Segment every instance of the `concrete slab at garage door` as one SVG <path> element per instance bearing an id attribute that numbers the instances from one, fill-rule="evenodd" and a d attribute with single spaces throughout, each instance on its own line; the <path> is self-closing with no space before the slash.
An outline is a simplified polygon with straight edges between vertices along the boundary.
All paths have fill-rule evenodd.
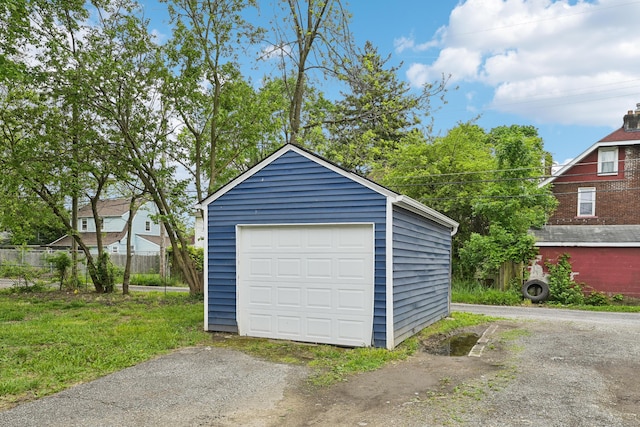
<path id="1" fill-rule="evenodd" d="M 237 230 L 237 253 L 238 291 L 237 306 L 239 335 L 243 335 L 350 346 L 370 346 L 372 342 L 374 272 L 374 235 L 373 224 L 305 224 L 301 225 L 238 225 Z"/>

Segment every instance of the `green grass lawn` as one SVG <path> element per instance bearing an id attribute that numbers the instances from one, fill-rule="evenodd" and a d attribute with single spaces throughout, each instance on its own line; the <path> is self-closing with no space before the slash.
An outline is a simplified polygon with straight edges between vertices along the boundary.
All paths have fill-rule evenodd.
<path id="1" fill-rule="evenodd" d="M 67 294 L 52 291 L 35 294 L 0 293 L 0 404 L 0 410 L 20 401 L 28 400 L 56 392 L 72 385 L 94 379 L 180 347 L 202 344 L 210 339 L 210 335 L 202 331 L 203 313 L 202 302 L 187 295 L 166 295 L 162 293 L 123 295 Z"/>
<path id="2" fill-rule="evenodd" d="M 437 333 L 446 333 L 455 329 L 491 321 L 489 317 L 464 313 L 454 313 L 451 318 L 437 323 L 423 330 L 418 336 L 408 339 L 392 351 L 376 348 L 345 348 L 326 345 L 311 345 L 286 341 L 243 337 L 233 334 L 203 332 L 203 302 L 186 294 L 162 292 L 100 295 L 93 293 L 69 293 L 54 291 L 31 293 L 18 293 L 2 291 L 0 297 L 0 411 L 18 403 L 35 399 L 125 368 L 181 347 L 199 345 L 219 346 L 239 350 L 256 357 L 281 363 L 291 363 L 309 366 L 312 372 L 310 383 L 321 386 L 344 380 L 350 374 L 377 369 L 391 361 L 405 359 L 419 349 L 419 340 Z"/>

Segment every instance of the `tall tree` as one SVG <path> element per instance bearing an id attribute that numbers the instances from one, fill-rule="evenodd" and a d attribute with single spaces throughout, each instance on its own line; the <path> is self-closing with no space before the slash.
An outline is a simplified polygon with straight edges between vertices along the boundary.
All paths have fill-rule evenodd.
<path id="1" fill-rule="evenodd" d="M 277 20 L 273 21 L 274 40 L 264 56 L 277 57 L 281 60 L 282 77 L 287 87 L 286 93 L 290 96 L 287 141 L 294 144 L 300 144 L 305 141 L 299 141 L 302 127 L 303 110 L 306 100 L 310 74 L 315 71 L 325 76 L 335 77 L 337 69 L 343 68 L 345 63 L 348 63 L 353 51 L 353 42 L 349 27 L 350 16 L 340 0 L 280 0 L 286 24 L 282 25 Z"/>
<path id="2" fill-rule="evenodd" d="M 84 47 L 83 38 L 89 14 L 82 2 L 60 0 L 53 2 L 35 0 L 28 3 L 29 25 L 23 39 L 30 42 L 21 54 L 14 57 L 23 71 L 7 85 L 2 104 L 3 123 L 2 162 L 5 167 L 5 180 L 20 180 L 24 189 L 39 196 L 65 227 L 73 242 L 81 248 L 87 261 L 87 267 L 98 293 L 105 289 L 99 266 L 77 230 L 77 206 L 79 194 L 87 189 L 94 197 L 99 197 L 107 161 L 99 156 L 99 147 L 103 146 L 94 116 L 87 110 L 82 74 L 85 68 L 80 53 Z M 70 216 L 64 205 L 71 199 L 72 211 Z"/>
<path id="3" fill-rule="evenodd" d="M 257 40 L 262 31 L 243 19 L 243 11 L 257 7 L 256 0 L 210 0 L 202 1 L 180 0 L 167 0 L 173 28 L 173 37 L 166 46 L 169 67 L 178 71 L 168 79 L 167 94 L 177 111 L 184 126 L 181 138 L 191 146 L 186 157 L 193 166 L 193 173 L 198 200 L 202 199 L 205 192 L 212 193 L 221 183 L 221 176 L 230 165 L 243 157 L 245 149 L 256 145 L 255 133 L 264 117 L 256 105 L 252 88 L 244 82 L 239 72 L 238 53 Z"/>
<path id="4" fill-rule="evenodd" d="M 430 116 L 430 99 L 437 94 L 445 91 L 446 80 L 424 86 L 419 90 L 412 90 L 408 83 L 398 79 L 398 67 L 391 67 L 387 65 L 389 58 L 382 58 L 372 43 L 366 42 L 363 51 L 356 55 L 354 61 L 341 72 L 340 77 L 347 87 L 333 110 L 328 113 L 324 122 L 328 135 L 328 146 L 319 147 L 319 151 L 348 169 L 366 174 L 376 165 L 383 166 L 392 152 L 402 146 L 404 138 L 408 138 L 421 122 L 421 117 Z"/>
<path id="5" fill-rule="evenodd" d="M 163 97 L 163 86 L 167 79 L 168 71 L 163 61 L 160 48 L 154 41 L 147 27 L 148 23 L 136 15 L 137 5 L 129 0 L 116 0 L 104 8 L 104 13 L 100 15 L 100 26 L 87 36 L 88 48 L 85 52 L 88 65 L 84 81 L 89 106 L 99 118 L 112 150 L 129 173 L 135 176 L 156 206 L 175 255 L 174 259 L 193 293 L 203 293 L 202 283 L 188 253 L 188 243 L 182 219 L 193 202 L 185 196 L 188 182 L 176 178 L 175 172 L 176 166 L 166 161 L 165 154 L 175 142 L 169 138 L 171 113 L 170 107 Z"/>

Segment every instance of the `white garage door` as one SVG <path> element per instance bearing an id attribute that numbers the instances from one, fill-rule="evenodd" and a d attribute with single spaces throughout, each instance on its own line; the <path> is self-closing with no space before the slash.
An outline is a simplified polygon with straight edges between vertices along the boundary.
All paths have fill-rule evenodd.
<path id="1" fill-rule="evenodd" d="M 370 346 L 372 341 L 374 271 L 374 233 L 372 224 L 347 224 L 343 225 L 300 225 L 238 226 L 237 233 L 238 278 L 237 283 L 237 310 L 239 334 L 243 335 L 352 346 Z"/>

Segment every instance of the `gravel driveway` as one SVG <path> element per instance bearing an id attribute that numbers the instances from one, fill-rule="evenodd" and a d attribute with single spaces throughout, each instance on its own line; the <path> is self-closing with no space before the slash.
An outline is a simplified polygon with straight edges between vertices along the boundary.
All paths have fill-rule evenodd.
<path id="1" fill-rule="evenodd" d="M 234 351 L 208 347 L 184 349 L 63 392 L 0 413 L 1 426 L 296 426 L 577 426 L 628 427 L 640 425 L 640 314 L 607 314 L 531 308 L 467 306 L 454 305 L 454 311 L 473 311 L 509 317 L 494 324 L 498 328 L 489 335 L 489 342 L 481 357 L 457 357 L 437 356 L 420 351 L 407 360 L 378 370 L 351 377 L 347 381 L 328 388 L 312 388 L 304 381 L 308 373 L 305 368 L 264 362 Z"/>

